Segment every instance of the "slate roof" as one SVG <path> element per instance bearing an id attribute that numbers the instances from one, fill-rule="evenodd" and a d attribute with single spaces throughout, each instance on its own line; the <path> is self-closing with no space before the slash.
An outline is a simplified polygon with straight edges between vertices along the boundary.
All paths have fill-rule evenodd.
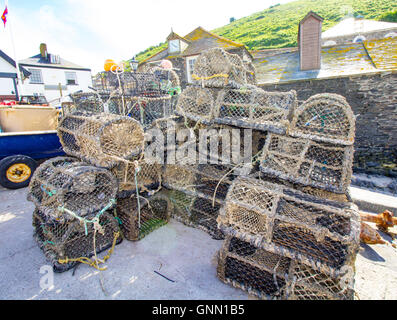
<path id="1" fill-rule="evenodd" d="M 1 50 L 0 51 L 0 57 L 1 57 L 10 64 L 14 67 L 16 68 L 16 64 L 15 61 Z M 23 71 L 23 73 L 25 77 L 29 77 L 31 74 L 31 73 L 20 65 L 19 64 L 19 68 L 22 73 Z"/>
<path id="2" fill-rule="evenodd" d="M 361 43 L 344 44 L 326 47 L 322 47 L 321 60 L 321 69 L 317 70 L 301 71 L 299 63 L 299 53 L 297 48 L 293 51 L 265 57 L 261 56 L 261 52 L 254 52 L 254 61 L 258 83 L 277 83 L 313 79 L 341 77 L 382 71 L 397 70 L 397 38 L 388 38 L 386 39 L 365 41 Z"/>
<path id="3" fill-rule="evenodd" d="M 60 63 L 58 64 L 51 63 L 46 59 L 41 56 L 41 54 L 39 54 L 23 60 L 18 61 L 20 62 L 18 63 L 25 66 L 40 67 L 52 68 L 69 69 L 87 71 L 91 71 L 91 69 L 87 68 L 85 68 L 72 62 L 66 60 L 62 58 L 60 58 Z"/>

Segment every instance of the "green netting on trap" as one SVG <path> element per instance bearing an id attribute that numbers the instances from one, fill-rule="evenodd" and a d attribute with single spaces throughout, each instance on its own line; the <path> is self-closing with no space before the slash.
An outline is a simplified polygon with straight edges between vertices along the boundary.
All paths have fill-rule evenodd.
<path id="1" fill-rule="evenodd" d="M 119 101 L 119 103 L 124 103 L 125 114 L 131 117 L 136 120 L 142 125 L 144 129 L 148 128 L 155 120 L 173 115 L 174 111 L 173 105 L 171 100 L 171 96 L 167 94 L 157 97 L 136 96 L 130 97 L 126 97 L 123 101 Z"/>
<path id="2" fill-rule="evenodd" d="M 70 155 L 77 157 L 96 166 L 110 168 L 114 166 L 121 160 L 128 160 L 142 152 L 144 141 L 144 134 L 142 126 L 135 120 L 129 117 L 115 115 L 104 113 L 96 114 L 76 112 L 63 117 L 58 127 L 58 136 L 65 152 Z"/>
<path id="3" fill-rule="evenodd" d="M 353 145 L 355 136 L 355 117 L 351 108 L 344 97 L 336 94 L 322 93 L 311 97 L 295 110 L 289 129 L 289 134 L 296 137 L 308 138 L 313 140 L 345 145 Z"/>
<path id="4" fill-rule="evenodd" d="M 337 274 L 345 268 L 353 267 L 358 249 L 360 228 L 358 208 L 350 202 L 337 202 L 315 197 L 281 185 L 250 178 L 239 177 L 235 179 L 228 192 L 224 206 L 221 210 L 217 220 L 219 228 L 226 233 L 251 243 L 258 247 L 295 259 L 316 269 L 322 271 L 326 270 L 330 274 Z"/>
<path id="5" fill-rule="evenodd" d="M 353 146 L 338 145 L 322 142 L 316 142 L 309 139 L 295 138 L 273 134 L 269 134 L 261 155 L 259 159 L 260 163 L 260 169 L 263 173 L 298 183 L 319 188 L 337 193 L 346 193 L 351 181 L 353 158 L 354 151 Z"/>
<path id="6" fill-rule="evenodd" d="M 36 208 L 34 211 L 32 224 L 34 229 L 34 238 L 43 252 L 46 258 L 52 265 L 55 272 L 63 272 L 70 269 L 79 263 L 79 261 L 69 261 L 75 259 L 92 257 L 96 252 L 97 254 L 111 247 L 115 238 L 117 243 L 121 242 L 122 238 L 117 236 L 117 232 L 119 231 L 118 222 L 111 213 L 105 212 L 100 216 L 98 221 L 100 231 L 95 232 L 95 250 L 94 247 L 94 224 L 88 223 L 85 228 L 84 224 L 77 219 L 64 219 L 66 222 L 59 222 L 55 221 L 49 222 L 46 215 Z"/>
<path id="7" fill-rule="evenodd" d="M 252 64 L 245 62 L 236 54 L 231 54 L 220 48 L 213 48 L 203 52 L 195 61 L 192 78 L 199 84 L 206 87 L 212 87 L 221 88 L 225 87 L 238 88 L 255 84 L 256 81 L 255 76 L 255 69 Z"/>
<path id="8" fill-rule="evenodd" d="M 186 225 L 203 230 L 207 233 L 214 239 L 224 239 L 224 233 L 218 229 L 216 220 L 221 206 L 221 202 L 215 199 L 215 201 L 211 198 L 203 195 L 191 194 L 176 190 L 166 190 L 173 207 L 172 213 L 172 217 Z"/>
<path id="9" fill-rule="evenodd" d="M 290 116 L 295 108 L 297 99 L 295 91 L 283 92 L 268 92 L 256 87 L 252 89 L 228 90 L 222 90 L 218 96 L 214 118 L 214 122 L 233 125 L 241 127 L 250 128 L 283 134 L 287 131 Z"/>
<path id="10" fill-rule="evenodd" d="M 117 181 L 110 171 L 102 168 L 93 167 L 81 162 L 74 158 L 68 157 L 57 157 L 46 161 L 37 168 L 33 175 L 29 185 L 28 200 L 33 202 L 37 207 L 49 220 L 62 221 L 66 219 L 73 220 L 73 216 L 65 214 L 63 210 L 68 210 L 80 217 L 84 217 L 101 210 L 115 199 L 118 188 Z"/>
<path id="11" fill-rule="evenodd" d="M 219 253 L 217 272 L 218 277 L 224 282 L 233 286 L 244 290 L 263 299 L 324 300 L 352 300 L 354 295 L 353 287 L 354 283 L 354 273 L 350 273 L 334 278 L 328 274 L 317 271 L 299 262 L 275 253 L 256 247 L 249 243 L 234 237 L 226 236 L 223 246 Z"/>
<path id="12" fill-rule="evenodd" d="M 139 198 L 139 205 L 136 196 L 120 199 L 118 201 L 116 210 L 118 219 L 120 219 L 121 223 L 120 227 L 124 236 L 128 240 L 135 241 L 141 239 L 156 229 L 168 223 L 171 212 L 171 203 L 167 196 L 163 193 L 165 192 L 161 191 L 152 196 L 145 198 L 141 196 Z"/>

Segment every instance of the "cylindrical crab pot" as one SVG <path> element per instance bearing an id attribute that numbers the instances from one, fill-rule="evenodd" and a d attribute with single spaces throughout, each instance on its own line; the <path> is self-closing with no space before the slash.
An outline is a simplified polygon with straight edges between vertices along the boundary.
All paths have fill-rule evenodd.
<path id="1" fill-rule="evenodd" d="M 236 54 L 232 54 L 227 52 L 221 48 L 213 48 L 203 52 L 196 60 L 194 66 L 193 79 L 196 80 L 205 87 L 214 87 L 221 88 L 225 87 L 234 88 L 239 88 L 254 83 L 255 71 L 252 67 L 244 63 L 242 59 Z M 247 74 L 250 77 L 247 79 Z"/>
<path id="2" fill-rule="evenodd" d="M 67 157 L 56 157 L 45 162 L 36 169 L 29 186 L 28 200 L 32 201 L 41 212 L 50 220 L 55 220 L 59 222 L 70 220 L 75 218 L 73 214 L 79 217 L 85 217 L 112 206 L 118 190 L 118 184 L 116 178 L 107 169 L 90 166 L 73 158 Z"/>
<path id="3" fill-rule="evenodd" d="M 298 108 L 294 112 L 293 118 L 288 132 L 291 136 L 304 138 L 313 140 L 341 145 L 353 145 L 355 136 L 355 117 L 350 106 L 344 97 L 336 94 L 324 93 L 314 95 L 307 100 Z"/>
<path id="4" fill-rule="evenodd" d="M 111 168 L 117 164 L 121 160 L 128 160 L 142 152 L 144 140 L 144 132 L 142 126 L 135 120 L 129 117 L 105 113 L 95 114 L 77 112 L 63 117 L 58 127 L 58 136 L 65 152 L 70 155 L 75 156 L 89 163 L 100 167 Z"/>
<path id="5" fill-rule="evenodd" d="M 189 86 L 182 92 L 178 99 L 176 107 L 176 113 L 194 121 L 199 121 L 205 124 L 210 124 L 212 120 L 213 120 L 217 97 L 221 89 L 213 88 L 203 88 L 199 86 Z"/>

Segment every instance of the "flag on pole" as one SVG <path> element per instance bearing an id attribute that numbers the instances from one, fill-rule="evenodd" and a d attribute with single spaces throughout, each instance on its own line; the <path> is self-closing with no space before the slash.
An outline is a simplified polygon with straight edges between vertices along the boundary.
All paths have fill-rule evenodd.
<path id="1" fill-rule="evenodd" d="M 8 10 L 7 5 L 1 17 L 1 19 L 3 22 L 4 24 L 4 28 L 6 25 L 7 19 L 6 15 L 8 14 Z"/>

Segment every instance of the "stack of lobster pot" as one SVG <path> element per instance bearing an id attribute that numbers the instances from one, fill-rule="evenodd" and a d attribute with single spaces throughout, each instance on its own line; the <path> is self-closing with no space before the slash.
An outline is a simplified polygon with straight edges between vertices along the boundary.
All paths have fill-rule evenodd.
<path id="1" fill-rule="evenodd" d="M 52 159 L 45 162 L 35 171 L 29 186 L 28 200 L 33 201 L 36 207 L 33 217 L 34 236 L 46 257 L 53 265 L 55 271 L 61 272 L 69 269 L 80 262 L 88 263 L 90 257 L 110 247 L 114 248 L 115 244 L 121 242 L 119 226 L 122 221 L 117 215 L 116 204 L 127 187 L 124 179 L 128 174 L 131 167 L 141 176 L 145 176 L 145 169 L 141 170 L 141 165 L 139 161 L 142 157 L 144 144 L 144 134 L 142 126 L 135 120 L 129 117 L 102 113 L 75 112 L 64 116 L 61 120 L 58 129 L 58 135 L 64 150 L 69 156 Z M 139 183 L 133 185 L 131 189 L 135 192 L 135 186 L 140 184 L 145 185 L 148 179 L 141 179 Z M 136 210 L 129 215 L 138 215 Z"/>
<path id="2" fill-rule="evenodd" d="M 174 217 L 180 220 L 202 228 L 218 239 L 224 239 L 224 234 L 217 226 L 216 220 L 220 209 L 224 204 L 226 195 L 234 179 L 238 176 L 250 174 L 252 169 L 252 158 L 258 157 L 266 140 L 268 130 L 277 133 L 285 133 L 292 107 L 295 101 L 295 92 L 281 93 L 268 93 L 257 87 L 254 66 L 235 54 L 231 54 L 220 48 L 213 48 L 204 52 L 196 59 L 192 77 L 196 81 L 183 90 L 176 106 L 176 114 L 182 117 L 182 127 L 190 129 L 189 139 L 196 144 L 196 156 L 192 156 L 192 152 L 187 151 L 187 156 L 182 159 L 188 164 L 175 163 L 171 165 L 169 161 L 165 167 L 163 185 L 172 191 L 170 197 L 175 206 Z"/>
<path id="3" fill-rule="evenodd" d="M 294 299 L 354 299 L 354 287 L 355 261 L 359 246 L 360 220 L 358 209 L 351 201 L 348 189 L 351 177 L 355 128 L 355 118 L 349 105 L 343 97 L 333 94 L 318 94 L 310 98 L 294 110 L 285 132 L 269 131 L 259 161 L 260 173 L 249 177 L 240 177 L 233 182 L 218 218 L 218 227 L 227 235 L 223 248 L 219 251 L 218 277 L 225 282 L 263 298 Z"/>
<path id="4" fill-rule="evenodd" d="M 176 105 L 176 113 L 179 117 L 174 118 L 174 128 L 171 133 L 178 142 L 167 146 L 168 157 L 165 165 L 162 184 L 169 190 L 168 194 L 173 206 L 173 217 L 187 225 L 199 228 L 207 232 L 215 239 L 224 239 L 224 235 L 217 227 L 216 219 L 220 208 L 223 204 L 228 190 L 234 177 L 228 174 L 231 168 L 230 163 L 221 161 L 219 153 L 210 154 L 207 149 L 212 142 L 216 142 L 215 151 L 222 150 L 223 144 L 221 126 L 216 126 L 213 121 L 213 116 L 219 93 L 227 87 L 239 87 L 255 81 L 255 75 L 251 64 L 245 64 L 239 56 L 228 53 L 222 49 L 216 48 L 207 51 L 199 56 L 195 63 L 193 77 L 196 81 L 183 90 Z M 183 146 L 179 145 L 179 136 L 185 139 Z M 240 138 L 240 132 L 233 132 Z M 174 147 L 176 154 L 171 154 Z M 201 135 L 205 129 L 207 134 Z M 166 133 L 170 135 L 170 130 Z"/>

